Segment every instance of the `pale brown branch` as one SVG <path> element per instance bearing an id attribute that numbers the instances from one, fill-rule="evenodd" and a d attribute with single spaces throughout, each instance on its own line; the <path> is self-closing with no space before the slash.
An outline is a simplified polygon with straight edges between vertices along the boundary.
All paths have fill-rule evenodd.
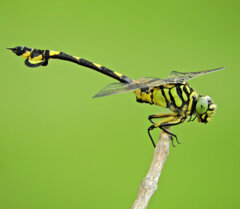
<path id="1" fill-rule="evenodd" d="M 145 178 L 143 179 L 138 192 L 137 198 L 134 203 L 132 207 L 132 209 L 145 209 L 147 206 L 150 199 L 156 190 L 158 186 L 157 184 L 164 164 L 169 153 L 169 136 L 166 132 L 162 132 L 159 137 L 160 139 L 154 151 L 153 159 L 151 165 L 147 174 Z"/>

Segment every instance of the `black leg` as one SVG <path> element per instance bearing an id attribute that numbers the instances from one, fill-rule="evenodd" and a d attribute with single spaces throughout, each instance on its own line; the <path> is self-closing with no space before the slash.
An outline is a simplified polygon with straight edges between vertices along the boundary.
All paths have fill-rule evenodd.
<path id="1" fill-rule="evenodd" d="M 154 141 L 150 133 L 150 131 L 154 129 L 156 127 L 153 125 L 149 127 L 148 130 L 148 134 L 155 149 L 156 146 Z"/>
<path id="2" fill-rule="evenodd" d="M 173 137 L 175 138 L 177 143 L 180 144 L 181 144 L 178 139 L 176 135 L 165 129 L 167 128 L 164 127 L 169 127 L 180 124 L 186 119 L 186 116 L 177 115 L 179 114 L 177 113 L 169 113 L 167 114 L 161 114 L 151 115 L 147 118 L 153 123 L 148 129 L 148 134 L 151 140 L 154 147 L 156 146 L 152 137 L 150 133 L 150 131 L 156 128 L 160 128 L 161 129 L 168 134 L 172 142 L 173 147 L 175 147 L 174 143 L 173 142 Z M 166 118 L 159 122 L 155 123 L 151 120 L 154 118 Z"/>
<path id="3" fill-rule="evenodd" d="M 173 143 L 173 138 L 174 136 L 178 144 L 181 144 L 178 139 L 177 136 L 164 128 L 164 125 L 162 125 L 158 128 L 160 128 L 165 132 L 169 134 L 172 141 L 173 147 L 175 147 L 175 145 Z"/>
<path id="4" fill-rule="evenodd" d="M 170 139 L 172 143 L 172 146 L 175 147 L 176 147 L 173 141 L 173 139 L 172 135 L 169 135 Z"/>

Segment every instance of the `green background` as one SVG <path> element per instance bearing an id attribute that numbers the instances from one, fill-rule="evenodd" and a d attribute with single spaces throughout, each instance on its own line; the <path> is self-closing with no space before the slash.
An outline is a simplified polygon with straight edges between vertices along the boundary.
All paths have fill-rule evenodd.
<path id="1" fill-rule="evenodd" d="M 171 150 L 160 179 L 158 189 L 152 198 L 148 208 L 185 209 L 240 208 L 240 179 L 239 101 L 239 80 L 240 26 L 239 1 L 206 0 L 202 1 L 83 1 L 31 1 L 1 1 L 0 12 L 0 51 L 1 55 L 0 90 L 0 209 L 73 209 L 84 208 L 117 209 L 130 208 L 135 200 L 139 186 L 149 167 L 152 157 L 153 149 L 146 131 L 150 124 L 146 117 L 151 114 L 165 112 L 169 110 L 145 104 L 136 103 L 132 93 L 95 99 L 91 98 L 96 92 L 113 80 L 98 73 L 73 64 L 61 61 L 51 61 L 47 67 L 28 68 L 23 64 L 24 60 L 7 51 L 5 47 L 26 46 L 34 48 L 58 50 L 88 59 L 134 78 L 147 77 L 156 77 L 165 78 L 172 69 L 187 72 L 205 70 L 225 66 L 226 70 L 192 80 L 190 84 L 198 93 L 211 96 L 218 106 L 217 112 L 210 123 L 206 125 L 197 122 L 187 123 L 171 128 L 182 143 Z M 153 134 L 156 140 L 160 130 L 155 130 Z"/>

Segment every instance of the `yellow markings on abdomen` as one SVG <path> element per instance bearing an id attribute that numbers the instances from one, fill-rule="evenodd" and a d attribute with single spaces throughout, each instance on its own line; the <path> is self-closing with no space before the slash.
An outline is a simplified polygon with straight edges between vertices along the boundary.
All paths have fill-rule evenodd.
<path id="1" fill-rule="evenodd" d="M 73 56 L 75 59 L 80 60 L 82 58 L 75 56 Z"/>
<path id="2" fill-rule="evenodd" d="M 153 100 L 154 104 L 161 106 L 165 108 L 167 107 L 167 102 L 160 89 L 154 89 L 153 94 Z"/>
<path id="3" fill-rule="evenodd" d="M 56 51 L 54 51 L 50 50 L 49 55 L 51 56 L 58 55 L 62 52 Z"/>
<path id="4" fill-rule="evenodd" d="M 102 65 L 99 64 L 93 63 L 96 67 L 100 68 Z"/>
<path id="5" fill-rule="evenodd" d="M 43 56 L 42 55 L 38 55 L 38 56 L 32 58 L 30 55 L 29 60 L 29 62 L 33 64 L 37 64 L 43 62 Z"/>
<path id="6" fill-rule="evenodd" d="M 173 96 L 175 103 L 177 107 L 181 107 L 182 105 L 182 101 L 178 94 L 177 95 L 177 91 L 176 87 L 172 88 L 170 91 L 172 96 Z"/>
<path id="7" fill-rule="evenodd" d="M 30 56 L 31 53 L 32 52 L 28 51 L 21 55 L 22 57 L 27 58 Z"/>
<path id="8" fill-rule="evenodd" d="M 120 77 L 122 76 L 122 74 L 114 71 L 114 75 L 115 74 Z"/>

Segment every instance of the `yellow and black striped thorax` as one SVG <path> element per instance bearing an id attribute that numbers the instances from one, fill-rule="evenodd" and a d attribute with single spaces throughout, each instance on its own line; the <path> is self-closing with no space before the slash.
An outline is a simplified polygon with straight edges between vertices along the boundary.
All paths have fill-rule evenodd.
<path id="1" fill-rule="evenodd" d="M 197 93 L 186 83 L 172 83 L 161 85 L 157 87 L 152 87 L 144 89 L 139 89 L 133 92 L 136 94 L 137 102 L 144 103 L 154 104 L 165 108 L 168 108 L 174 112 L 180 112 L 185 111 L 188 115 L 192 115 L 195 111 L 195 107 L 198 97 L 199 97 Z"/>

